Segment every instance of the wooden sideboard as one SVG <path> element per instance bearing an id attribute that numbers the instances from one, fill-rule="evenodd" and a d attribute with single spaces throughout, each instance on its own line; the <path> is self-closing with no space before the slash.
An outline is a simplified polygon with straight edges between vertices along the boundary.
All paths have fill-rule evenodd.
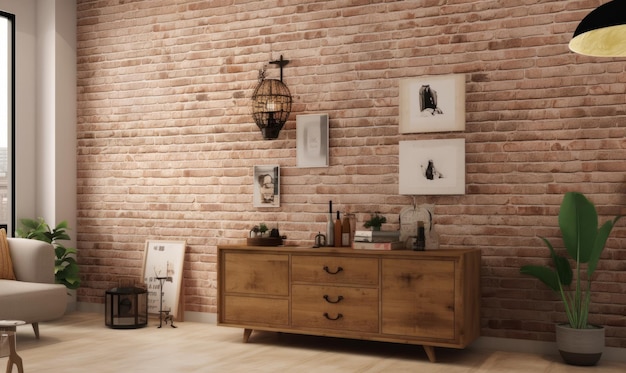
<path id="1" fill-rule="evenodd" d="M 407 251 L 372 251 L 341 248 L 263 247 L 251 246 L 218 246 L 218 325 L 244 328 L 243 340 L 247 342 L 253 330 L 272 331 L 423 345 L 430 361 L 435 362 L 434 347 L 464 348 L 477 338 L 480 332 L 480 251 L 476 249 L 459 250 Z"/>

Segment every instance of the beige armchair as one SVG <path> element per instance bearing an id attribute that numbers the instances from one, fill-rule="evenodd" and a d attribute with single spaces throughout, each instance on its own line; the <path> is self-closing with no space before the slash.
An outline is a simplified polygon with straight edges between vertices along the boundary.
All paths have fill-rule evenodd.
<path id="1" fill-rule="evenodd" d="M 59 318 L 65 313 L 68 295 L 65 286 L 56 284 L 54 280 L 54 267 L 55 257 L 53 245 L 32 239 L 16 238 L 8 238 L 9 248 L 14 271 L 17 281 L 0 279 L 0 320 L 21 320 L 31 324 L 37 338 L 39 338 L 39 322 L 47 321 Z"/>

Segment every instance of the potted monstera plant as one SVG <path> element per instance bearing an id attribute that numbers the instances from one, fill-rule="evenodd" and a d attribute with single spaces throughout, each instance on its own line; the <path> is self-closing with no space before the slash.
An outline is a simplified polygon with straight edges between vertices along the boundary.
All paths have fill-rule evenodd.
<path id="1" fill-rule="evenodd" d="M 588 324 L 588 319 L 592 290 L 592 282 L 599 260 L 612 229 L 621 216 L 617 216 L 599 226 L 595 205 L 582 194 L 575 192 L 569 192 L 564 195 L 558 217 L 559 225 L 566 253 L 569 257 L 559 254 L 545 237 L 540 237 L 550 251 L 551 266 L 526 265 L 521 268 L 521 273 L 536 277 L 559 295 L 564 305 L 568 323 L 556 325 L 556 334 L 557 346 L 564 361 L 569 364 L 578 365 L 595 365 L 600 359 L 605 343 L 605 332 L 603 327 Z"/>

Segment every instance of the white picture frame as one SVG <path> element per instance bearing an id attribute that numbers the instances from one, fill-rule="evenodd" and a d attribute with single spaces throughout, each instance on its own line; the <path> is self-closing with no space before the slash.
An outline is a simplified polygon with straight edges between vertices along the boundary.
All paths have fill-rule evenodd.
<path id="1" fill-rule="evenodd" d="M 465 131 L 465 74 L 454 74 L 451 75 L 401 79 L 399 85 L 399 130 L 400 134 L 415 133 Z"/>
<path id="2" fill-rule="evenodd" d="M 399 141 L 399 194 L 404 195 L 460 195 L 465 194 L 465 139 L 438 139 L 434 140 Z"/>
<path id="3" fill-rule="evenodd" d="M 162 296 L 162 311 L 168 311 L 175 319 L 178 315 L 183 277 L 183 268 L 186 245 L 186 241 L 175 241 L 147 240 L 145 244 L 144 261 L 142 271 L 144 280 L 148 293 L 148 314 L 159 314 L 161 307 L 160 301 Z M 161 290 L 161 282 L 163 282 L 163 286 Z"/>
<path id="4" fill-rule="evenodd" d="M 259 165 L 253 167 L 253 205 L 260 208 L 267 207 L 274 208 L 280 206 L 280 165 Z"/>
<path id="5" fill-rule="evenodd" d="M 329 167 L 329 118 L 328 114 L 306 114 L 306 115 L 296 115 L 296 164 L 298 168 L 319 167 Z"/>

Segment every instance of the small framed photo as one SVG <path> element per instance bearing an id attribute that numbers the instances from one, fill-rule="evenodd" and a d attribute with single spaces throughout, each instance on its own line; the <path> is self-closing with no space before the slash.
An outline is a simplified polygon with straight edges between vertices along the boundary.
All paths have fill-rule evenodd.
<path id="1" fill-rule="evenodd" d="M 413 133 L 459 131 L 465 131 L 465 74 L 460 74 L 451 75 L 402 79 L 399 84 L 399 130 L 400 134 Z"/>
<path id="2" fill-rule="evenodd" d="M 280 167 L 277 165 L 270 165 L 266 166 L 254 166 L 253 175 L 254 182 L 253 203 L 254 207 L 280 207 L 280 201 L 279 185 L 280 181 Z"/>
<path id="3" fill-rule="evenodd" d="M 399 194 L 404 195 L 460 195 L 465 194 L 465 139 L 444 139 L 440 140 L 399 141 Z"/>
<path id="4" fill-rule="evenodd" d="M 310 114 L 306 115 L 296 115 L 296 148 L 297 167 L 303 168 L 310 167 L 328 167 L 329 163 L 329 119 L 328 114 Z"/>

